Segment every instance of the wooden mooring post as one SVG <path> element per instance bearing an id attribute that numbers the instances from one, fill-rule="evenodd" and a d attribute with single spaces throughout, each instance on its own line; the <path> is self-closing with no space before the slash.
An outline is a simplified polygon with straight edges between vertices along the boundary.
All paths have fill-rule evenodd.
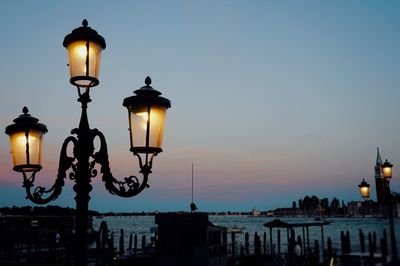
<path id="1" fill-rule="evenodd" d="M 236 241 L 235 232 L 231 232 L 231 248 L 232 256 L 235 257 L 236 255 Z"/>
<path id="2" fill-rule="evenodd" d="M 360 244 L 360 248 L 362 253 L 365 253 L 365 236 L 362 230 L 363 229 L 359 229 L 359 234 Z"/>
<path id="3" fill-rule="evenodd" d="M 266 232 L 264 232 L 263 235 L 263 254 L 265 255 L 267 250 L 266 243 L 267 243 L 266 236 Z"/>
<path id="4" fill-rule="evenodd" d="M 246 232 L 245 237 L 245 253 L 246 255 L 250 254 L 249 249 L 249 234 L 250 233 Z"/>
<path id="5" fill-rule="evenodd" d="M 134 237 L 134 252 L 136 255 L 137 251 L 137 234 L 135 234 Z"/>
<path id="6" fill-rule="evenodd" d="M 124 244 L 124 231 L 122 228 L 120 231 L 119 246 L 119 255 L 122 256 L 123 256 L 125 251 Z"/>
<path id="7" fill-rule="evenodd" d="M 128 250 L 130 250 L 131 252 L 132 248 L 133 234 L 131 233 L 130 232 L 129 241 Z"/>

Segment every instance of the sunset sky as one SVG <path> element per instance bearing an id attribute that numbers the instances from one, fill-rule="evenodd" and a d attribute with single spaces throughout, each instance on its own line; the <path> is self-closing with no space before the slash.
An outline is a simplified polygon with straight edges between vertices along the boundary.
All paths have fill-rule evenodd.
<path id="1" fill-rule="evenodd" d="M 191 163 L 195 165 L 195 201 L 201 211 L 267 209 L 286 206 L 306 195 L 331 198 L 335 196 L 347 201 L 360 199 L 357 185 L 365 178 L 372 186 L 375 200 L 374 171 L 376 147 L 380 147 L 382 157 L 394 163 L 393 190 L 400 190 L 400 1 L 126 1 L 18 1 L 0 0 L 0 124 L 3 131 L 21 112 L 23 106 L 27 106 L 32 114 L 48 127 L 43 149 L 43 170 L 38 173 L 37 184 L 51 186 L 56 175 L 61 144 L 72 128 L 78 127 L 80 112 L 76 89 L 69 83 L 66 49 L 62 45 L 64 36 L 80 25 L 84 18 L 105 38 L 107 46 L 103 53 L 100 74 L 100 85 L 92 89 L 88 113 L 91 127 L 100 129 L 106 137 L 109 150 L 110 164 L 114 176 L 121 178 L 138 173 L 138 162 L 129 151 L 128 114 L 121 101 L 143 85 L 146 76 L 151 76 L 154 88 L 171 100 L 172 108 L 168 110 L 163 152 L 155 158 L 149 188 L 136 197 L 127 199 L 109 195 L 98 175 L 93 181 L 90 208 L 101 211 L 151 211 L 188 210 L 191 197 Z M 0 206 L 22 206 L 31 204 L 25 198 L 21 174 L 13 171 L 8 136 L 3 133 L 0 138 Z M 52 205 L 75 206 L 72 180 L 68 180 L 61 196 Z"/>

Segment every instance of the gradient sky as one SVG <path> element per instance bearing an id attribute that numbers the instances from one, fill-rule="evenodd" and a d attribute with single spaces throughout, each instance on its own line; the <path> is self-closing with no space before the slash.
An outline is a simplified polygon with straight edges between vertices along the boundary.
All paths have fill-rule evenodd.
<path id="1" fill-rule="evenodd" d="M 99 85 L 91 91 L 92 102 L 89 106 L 89 120 L 92 128 L 97 128 L 105 134 L 109 148 L 111 169 L 115 177 L 121 177 L 138 173 L 138 163 L 129 151 L 127 112 L 121 101 L 143 85 L 146 75 L 152 76 L 154 87 L 171 100 L 164 140 L 164 152 L 155 158 L 149 188 L 136 197 L 125 199 L 108 194 L 99 176 L 93 181 L 90 208 L 101 211 L 121 211 L 188 210 L 191 196 L 191 163 L 195 163 L 195 201 L 202 211 L 266 209 L 290 205 L 292 201 L 308 195 L 331 198 L 335 196 L 347 201 L 360 199 L 357 186 L 364 177 L 372 186 L 377 145 L 381 150 L 383 159 L 387 158 L 395 165 L 391 188 L 400 191 L 400 31 L 400 1 L 112 1 L 0 1 L 0 125 L 4 129 L 20 114 L 23 106 L 28 106 L 30 113 L 48 126 L 49 132 L 45 135 L 43 169 L 38 175 L 37 184 L 51 186 L 56 174 L 61 144 L 72 128 L 77 127 L 80 113 L 76 90 L 69 82 L 66 51 L 62 44 L 64 36 L 80 25 L 83 18 L 106 39 L 107 47 L 103 53 Z M 7 134 L 0 134 L 0 206 L 27 205 L 20 173 L 13 172 Z M 68 181 L 60 198 L 50 204 L 75 206 L 72 181 Z"/>

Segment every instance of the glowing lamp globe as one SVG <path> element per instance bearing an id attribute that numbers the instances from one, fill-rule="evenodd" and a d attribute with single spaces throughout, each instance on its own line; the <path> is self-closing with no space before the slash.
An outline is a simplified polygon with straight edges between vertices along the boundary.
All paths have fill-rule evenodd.
<path id="1" fill-rule="evenodd" d="M 38 171 L 42 168 L 41 163 L 42 145 L 43 135 L 47 132 L 47 128 L 44 124 L 38 123 L 39 119 L 35 118 L 30 115 L 27 107 L 23 107 L 23 114 L 13 120 L 14 124 L 7 126 L 5 133 L 10 136 L 11 150 L 14 167 L 13 170 L 20 172 L 31 172 Z"/>
<path id="2" fill-rule="evenodd" d="M 370 194 L 370 186 L 365 180 L 364 178 L 361 183 L 358 185 L 359 187 L 360 194 L 362 198 L 369 198 Z"/>
<path id="3" fill-rule="evenodd" d="M 86 88 L 95 86 L 99 84 L 99 76 L 101 57 L 102 51 L 107 47 L 104 38 L 97 33 L 98 32 L 89 27 L 86 18 L 82 23 L 83 26 L 75 29 L 69 34 L 64 37 L 63 46 L 67 48 L 70 73 L 70 83 L 76 86 Z"/>
<path id="4" fill-rule="evenodd" d="M 387 160 L 386 158 L 386 160 L 382 165 L 382 169 L 383 177 L 389 182 L 392 177 L 392 171 L 393 165 L 389 162 Z"/>
<path id="5" fill-rule="evenodd" d="M 130 150 L 134 153 L 139 154 L 139 153 L 146 154 L 156 154 L 162 152 L 162 145 L 167 109 L 171 107 L 170 101 L 166 98 L 160 97 L 161 93 L 150 86 L 151 82 L 150 76 L 145 79 L 146 85 L 133 92 L 137 95 L 135 95 L 124 99 L 123 104 L 128 110 L 129 122 L 130 140 L 131 146 Z"/>

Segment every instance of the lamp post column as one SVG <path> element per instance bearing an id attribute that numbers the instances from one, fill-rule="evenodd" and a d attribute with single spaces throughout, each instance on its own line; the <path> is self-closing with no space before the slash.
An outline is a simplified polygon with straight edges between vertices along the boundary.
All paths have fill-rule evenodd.
<path id="1" fill-rule="evenodd" d="M 398 261 L 398 256 L 396 240 L 395 233 L 394 223 L 393 210 L 393 206 L 390 188 L 389 181 L 386 181 L 388 194 L 386 198 L 387 198 L 387 202 L 388 212 L 390 223 L 391 245 L 392 253 L 392 257 L 393 265 L 397 265 Z"/>
<path id="2" fill-rule="evenodd" d="M 90 198 L 89 194 L 92 189 L 91 183 L 91 170 L 89 162 L 89 159 L 93 153 L 94 148 L 93 143 L 93 139 L 87 117 L 87 103 L 91 101 L 87 92 L 80 96 L 79 100 L 82 105 L 82 111 L 81 118 L 78 129 L 72 132 L 76 133 L 78 138 L 78 144 L 75 151 L 77 160 L 77 167 L 75 179 L 75 184 L 73 188 L 76 193 L 75 201 L 76 201 L 75 231 L 74 242 L 74 265 L 87 265 L 87 244 L 88 216 L 88 207 Z"/>

